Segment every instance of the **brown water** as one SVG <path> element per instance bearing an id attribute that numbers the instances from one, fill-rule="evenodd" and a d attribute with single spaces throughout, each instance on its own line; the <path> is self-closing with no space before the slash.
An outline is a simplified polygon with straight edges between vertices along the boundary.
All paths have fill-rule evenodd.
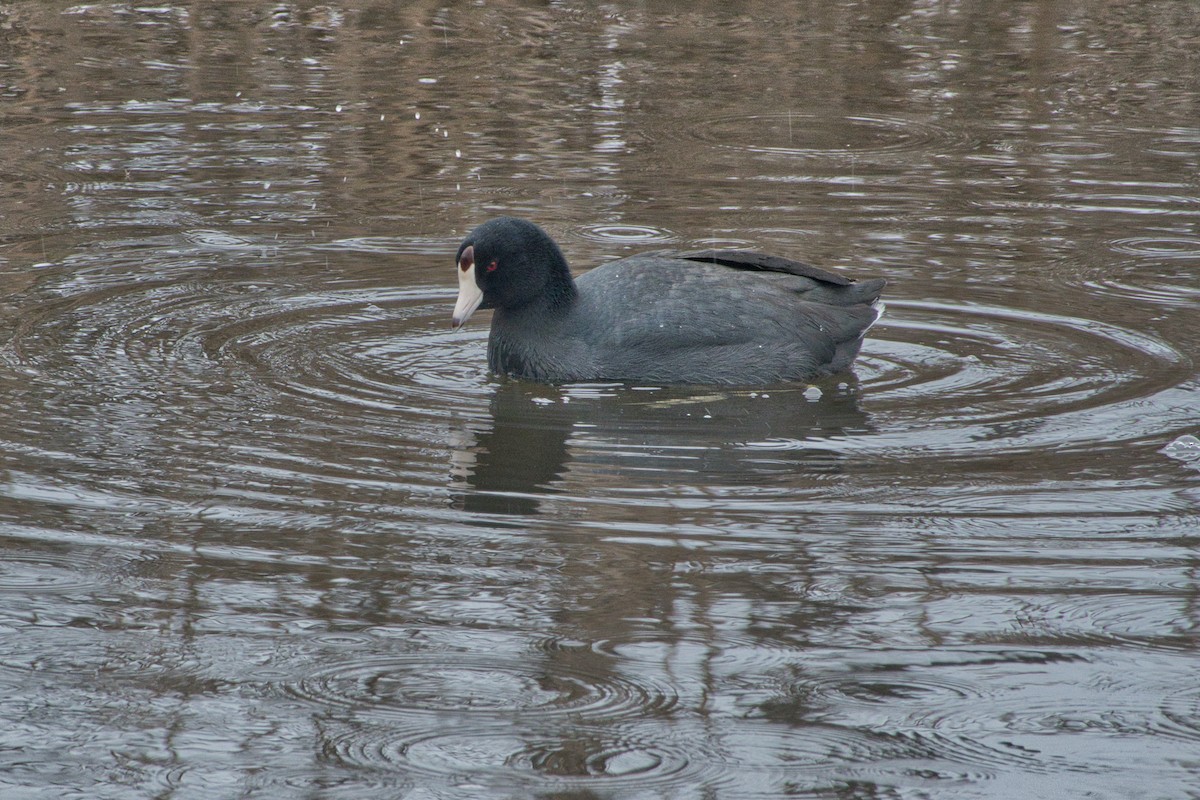
<path id="1" fill-rule="evenodd" d="M 1179 798 L 1200 793 L 1200 150 L 1200 8 L 1194 1 L 718 3 L 65 2 L 0 4 L 0 797 L 25 798 Z M 853 374 L 818 384 L 741 391 L 499 383 L 485 372 L 486 324 L 450 331 L 455 248 L 465 230 L 499 212 L 530 216 L 556 235 L 577 270 L 656 246 L 747 245 L 890 281 L 887 310 Z"/>

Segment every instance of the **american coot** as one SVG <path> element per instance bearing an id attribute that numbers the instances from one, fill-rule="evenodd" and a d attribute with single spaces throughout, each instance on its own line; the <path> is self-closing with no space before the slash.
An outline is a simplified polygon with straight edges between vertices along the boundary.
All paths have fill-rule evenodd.
<path id="1" fill-rule="evenodd" d="M 736 249 L 689 252 L 655 251 L 611 262 L 573 279 L 560 248 L 541 228 L 525 220 L 501 216 L 481 224 L 468 235 L 457 252 L 459 292 L 452 322 L 457 329 L 479 308 L 494 308 L 488 345 L 489 366 L 496 373 L 551 383 L 600 380 L 697 384 L 759 384 L 806 379 L 845 370 L 858 353 L 866 330 L 880 317 L 883 279 L 857 281 L 784 258 Z"/>

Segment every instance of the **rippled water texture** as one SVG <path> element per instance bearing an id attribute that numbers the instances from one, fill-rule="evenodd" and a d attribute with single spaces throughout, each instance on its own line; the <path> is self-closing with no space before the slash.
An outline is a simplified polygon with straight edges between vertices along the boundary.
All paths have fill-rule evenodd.
<path id="1" fill-rule="evenodd" d="M 1200 9 L 1192 2 L 485 3 L 275 2 L 44 3 L 0 3 L 0 793 L 4 800 L 79 798 L 945 798 L 1200 798 L 1200 371 Z M 888 282 L 888 310 L 851 373 L 814 384 L 717 389 L 613 385 L 537 386 L 488 376 L 483 322 L 451 331 L 455 249 L 464 231 L 497 212 L 529 216 L 551 230 L 579 272 L 621 255 L 661 247 L 752 246 Z"/>

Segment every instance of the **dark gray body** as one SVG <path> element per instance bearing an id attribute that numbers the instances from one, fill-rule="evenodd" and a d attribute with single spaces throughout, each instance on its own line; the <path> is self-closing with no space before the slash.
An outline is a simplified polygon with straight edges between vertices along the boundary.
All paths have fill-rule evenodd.
<path id="1" fill-rule="evenodd" d="M 698 254 L 648 253 L 606 264 L 575 279 L 576 295 L 570 302 L 550 310 L 537 302 L 514 308 L 498 307 L 494 313 L 488 347 L 489 365 L 497 373 L 548 382 L 605 381 L 746 385 L 801 380 L 845 370 L 859 351 L 865 331 L 880 315 L 875 303 L 885 282 L 879 278 L 856 283 L 838 275 L 785 259 L 738 251 L 708 251 Z"/>

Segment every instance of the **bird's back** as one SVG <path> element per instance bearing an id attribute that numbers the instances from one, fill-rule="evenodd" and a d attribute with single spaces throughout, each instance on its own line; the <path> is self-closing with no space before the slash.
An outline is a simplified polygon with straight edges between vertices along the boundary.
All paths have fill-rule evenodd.
<path id="1" fill-rule="evenodd" d="M 562 334 L 586 344 L 597 379 L 630 379 L 668 382 L 745 384 L 803 379 L 844 369 L 855 357 L 866 329 L 879 317 L 875 304 L 885 281 L 878 279 L 856 283 L 837 275 L 782 259 L 738 251 L 731 262 L 706 254 L 700 257 L 674 253 L 649 253 L 612 262 L 578 277 L 579 301 Z M 796 264 L 803 269 L 778 269 Z"/>

